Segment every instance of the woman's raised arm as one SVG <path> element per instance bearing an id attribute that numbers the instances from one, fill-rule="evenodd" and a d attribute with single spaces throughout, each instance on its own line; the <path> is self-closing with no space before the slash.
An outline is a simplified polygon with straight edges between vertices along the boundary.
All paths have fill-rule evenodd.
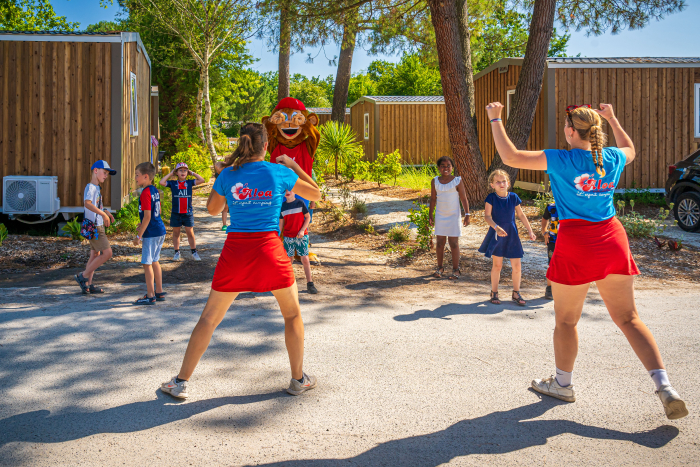
<path id="1" fill-rule="evenodd" d="M 532 151 L 518 150 L 507 135 L 503 124 L 501 118 L 502 111 L 504 106 L 499 102 L 494 102 L 489 104 L 486 108 L 492 131 L 496 148 L 504 164 L 518 169 L 547 170 L 547 163 L 544 151 Z"/>

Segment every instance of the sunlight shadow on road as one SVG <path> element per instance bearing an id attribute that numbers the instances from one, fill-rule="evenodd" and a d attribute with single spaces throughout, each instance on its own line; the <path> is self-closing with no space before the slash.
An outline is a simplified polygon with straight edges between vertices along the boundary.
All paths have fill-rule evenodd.
<path id="1" fill-rule="evenodd" d="M 528 306 L 523 307 L 515 304 L 505 303 L 498 305 L 491 304 L 487 301 L 468 304 L 456 304 L 454 303 L 442 305 L 433 310 L 423 309 L 417 310 L 410 314 L 400 315 L 395 316 L 393 320 L 400 321 L 414 321 L 425 318 L 448 319 L 452 319 L 447 316 L 476 314 L 487 315 L 491 315 L 500 313 L 504 311 L 522 311 L 527 312 L 544 308 L 544 304 L 549 302 L 544 300 L 530 300 Z"/>

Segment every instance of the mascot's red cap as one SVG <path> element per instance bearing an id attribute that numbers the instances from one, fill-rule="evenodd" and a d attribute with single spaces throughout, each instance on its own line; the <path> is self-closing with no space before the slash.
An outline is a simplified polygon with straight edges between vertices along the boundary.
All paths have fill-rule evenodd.
<path id="1" fill-rule="evenodd" d="M 275 108 L 276 111 L 283 108 L 287 108 L 301 111 L 306 111 L 304 104 L 300 100 L 290 97 L 286 97 L 279 102 Z"/>

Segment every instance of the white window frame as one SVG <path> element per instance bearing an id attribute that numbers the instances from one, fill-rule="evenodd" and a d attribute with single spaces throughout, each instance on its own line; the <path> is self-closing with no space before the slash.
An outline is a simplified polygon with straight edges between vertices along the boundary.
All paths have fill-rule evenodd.
<path id="1" fill-rule="evenodd" d="M 510 114 L 511 104 L 512 100 L 511 97 L 515 95 L 515 89 L 511 89 L 506 91 L 507 97 L 507 102 L 506 107 L 507 105 L 506 112 L 506 117 L 509 118 Z"/>
<path id="2" fill-rule="evenodd" d="M 695 95 L 694 104 L 694 136 L 696 139 L 700 139 L 700 83 L 695 83 L 694 86 Z"/>
<path id="3" fill-rule="evenodd" d="M 369 140 L 370 138 L 370 130 L 369 128 L 370 124 L 369 113 L 365 113 L 364 116 L 364 140 Z"/>
<path id="4" fill-rule="evenodd" d="M 138 136 L 138 104 L 137 87 L 138 83 L 136 74 L 130 71 L 130 136 Z"/>

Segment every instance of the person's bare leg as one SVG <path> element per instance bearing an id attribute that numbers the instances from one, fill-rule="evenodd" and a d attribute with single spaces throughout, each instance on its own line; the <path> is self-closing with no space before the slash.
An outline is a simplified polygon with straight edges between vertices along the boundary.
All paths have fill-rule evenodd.
<path id="1" fill-rule="evenodd" d="M 162 270 L 158 261 L 152 262 L 152 268 L 154 277 L 155 285 L 155 292 L 159 293 L 163 293 L 162 282 Z"/>
<path id="2" fill-rule="evenodd" d="M 180 246 L 180 238 L 181 228 L 179 227 L 173 227 L 173 243 L 174 249 L 175 251 L 179 250 Z"/>
<path id="3" fill-rule="evenodd" d="M 455 271 L 459 269 L 460 256 L 459 241 L 459 237 L 448 237 L 448 240 L 450 247 L 452 259 L 452 267 Z"/>
<path id="4" fill-rule="evenodd" d="M 185 227 L 186 234 L 188 239 L 188 243 L 190 247 L 190 249 L 196 249 L 196 242 L 193 230 L 193 227 Z"/>
<path id="5" fill-rule="evenodd" d="M 437 236 L 436 246 L 437 264 L 437 268 L 443 268 L 444 251 L 447 238 L 446 236 Z"/>
<path id="6" fill-rule="evenodd" d="M 298 291 L 296 282 L 288 288 L 272 291 L 277 300 L 285 322 L 285 342 L 289 357 L 291 369 L 292 378 L 300 380 L 303 376 L 304 336 L 304 327 L 301 315 L 298 297 Z"/>
<path id="7" fill-rule="evenodd" d="M 578 350 L 578 341 L 577 324 L 580 318 L 587 293 L 590 284 L 571 286 L 552 282 L 552 291 L 554 299 L 555 319 L 555 326 L 553 338 L 556 368 L 569 373 L 573 371 L 574 365 Z"/>
<path id="8" fill-rule="evenodd" d="M 98 255 L 97 255 L 93 261 L 88 263 L 84 272 L 83 273 L 83 277 L 88 278 L 88 274 L 91 278 L 94 271 L 112 257 L 112 248 L 107 248 L 109 249 L 104 250 Z"/>
<path id="9" fill-rule="evenodd" d="M 306 256 L 301 256 L 301 262 L 303 266 L 305 274 L 306 280 L 308 282 L 313 282 L 311 272 L 309 255 Z"/>
<path id="10" fill-rule="evenodd" d="M 498 292 L 498 288 L 500 280 L 500 276 L 502 268 L 503 262 L 503 258 L 498 256 L 492 256 L 491 284 L 491 292 Z"/>
<path id="11" fill-rule="evenodd" d="M 100 255 L 100 252 L 98 252 L 94 250 L 90 250 L 90 256 L 88 261 L 86 265 L 86 271 L 90 266 L 95 259 Z M 85 273 L 85 271 L 82 273 L 84 278 L 88 280 L 88 285 L 91 285 L 92 283 L 93 278 L 94 274 L 94 269 L 89 275 Z"/>
<path id="12" fill-rule="evenodd" d="M 155 296 L 154 283 L 154 273 L 153 268 L 151 264 L 143 264 L 144 271 L 145 275 L 145 279 L 147 287 L 147 297 L 151 298 Z"/>
<path id="13" fill-rule="evenodd" d="M 513 291 L 520 292 L 521 278 L 521 258 L 511 258 L 510 261 L 512 272 Z"/>
<path id="14" fill-rule="evenodd" d="M 605 279 L 596 282 L 600 294 L 613 320 L 623 333 L 647 371 L 657 369 L 665 369 L 658 347 L 651 332 L 639 317 L 634 298 L 634 276 L 620 275 L 609 275 Z"/>
<path id="15" fill-rule="evenodd" d="M 214 331 L 223 319 L 229 308 L 239 293 L 234 293 L 218 292 L 211 289 L 209 297 L 201 316 L 191 335 L 183 361 L 181 368 L 178 374 L 178 378 L 186 380 L 190 379 L 200 359 L 207 349 Z"/>

